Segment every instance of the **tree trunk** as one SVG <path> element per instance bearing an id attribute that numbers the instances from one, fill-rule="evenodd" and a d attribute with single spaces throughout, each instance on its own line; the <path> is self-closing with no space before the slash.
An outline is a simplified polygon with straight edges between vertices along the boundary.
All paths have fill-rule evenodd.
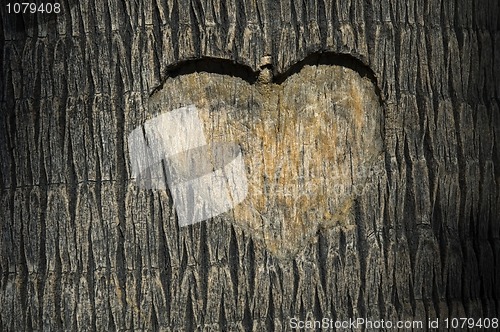
<path id="1" fill-rule="evenodd" d="M 500 8 L 497 0 L 379 1 L 340 0 L 282 1 L 91 0 L 78 2 L 62 1 L 59 14 L 11 14 L 3 3 L 1 11 L 2 61 L 0 132 L 0 328 L 8 331 L 37 330 L 286 330 L 326 318 L 330 327 L 363 317 L 374 325 L 348 325 L 346 330 L 379 330 L 401 321 L 421 321 L 425 330 L 439 317 L 439 330 L 455 326 L 451 318 L 488 318 L 491 329 L 500 317 Z M 145 124 L 188 105 L 196 109 L 208 143 L 235 143 L 245 166 L 247 186 L 244 200 L 225 212 L 183 227 L 172 186 L 144 185 L 133 171 L 137 153 L 130 135 L 138 127 L 151 147 Z M 180 139 L 165 148 L 185 144 Z"/>

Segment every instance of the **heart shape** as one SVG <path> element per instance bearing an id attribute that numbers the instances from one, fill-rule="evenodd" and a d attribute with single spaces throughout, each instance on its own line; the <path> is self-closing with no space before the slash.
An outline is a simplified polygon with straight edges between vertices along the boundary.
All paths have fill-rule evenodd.
<path id="1" fill-rule="evenodd" d="M 202 123 L 205 136 L 210 143 L 231 142 L 238 144 L 242 150 L 248 178 L 248 193 L 246 199 L 226 215 L 236 226 L 246 229 L 273 254 L 287 257 L 294 254 L 317 233 L 318 228 L 339 226 L 348 228 L 355 226 L 352 210 L 353 202 L 375 170 L 383 170 L 382 110 L 372 82 L 355 71 L 342 66 L 318 64 L 305 66 L 279 84 L 259 82 L 252 84 L 238 77 L 215 73 L 195 72 L 168 78 L 162 88 L 152 95 L 149 102 L 149 111 L 155 116 L 186 105 L 195 105 Z"/>

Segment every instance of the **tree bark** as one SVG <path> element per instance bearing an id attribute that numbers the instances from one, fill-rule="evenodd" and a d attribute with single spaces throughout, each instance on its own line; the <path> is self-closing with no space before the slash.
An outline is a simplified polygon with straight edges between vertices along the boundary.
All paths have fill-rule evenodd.
<path id="1" fill-rule="evenodd" d="M 360 318 L 375 321 L 422 321 L 425 330 L 429 320 L 440 319 L 439 329 L 444 329 L 444 318 L 500 318 L 500 6 L 496 0 L 383 1 L 162 0 L 152 1 L 89 0 L 80 2 L 62 1 L 60 14 L 13 14 L 1 5 L 2 65 L 0 127 L 0 326 L 2 330 L 292 330 L 291 319 L 343 321 Z M 250 180 L 278 173 L 276 164 L 267 174 L 274 156 L 291 167 L 303 160 L 325 162 L 328 146 L 356 152 L 349 157 L 359 165 L 382 170 L 374 176 L 358 178 L 347 174 L 340 194 L 331 188 L 345 166 L 335 161 L 315 177 L 328 185 L 324 202 L 317 195 L 300 205 L 274 197 L 272 193 L 250 196 L 271 207 L 265 223 L 250 213 L 229 212 L 193 225 L 179 228 L 170 191 L 141 188 L 132 177 L 128 135 L 150 118 L 194 102 L 202 119 L 213 119 L 202 110 L 242 109 L 256 116 L 247 127 L 250 133 L 262 128 L 254 142 L 269 142 L 269 151 L 241 138 L 248 133 L 240 126 L 229 136 L 232 115 L 212 128 L 242 145 Z M 320 144 L 319 157 L 296 157 L 278 146 L 293 141 Z M 325 135 L 336 138 L 332 125 L 344 120 L 346 141 L 317 141 L 321 123 L 331 123 Z M 357 103 L 325 112 L 325 102 L 344 96 Z M 297 127 L 319 114 L 321 119 L 307 137 Z M 250 158 L 268 151 L 272 154 L 260 163 Z M 308 217 L 289 223 L 299 212 L 286 212 L 293 207 Z M 305 190 L 294 182 L 293 198 Z M 322 91 L 337 91 L 339 97 L 329 94 L 323 103 Z M 312 105 L 312 113 L 292 113 Z M 266 126 L 275 122 L 282 115 L 282 127 Z M 291 179 L 300 171 L 288 170 Z M 307 103 L 309 97 L 322 102 Z"/>

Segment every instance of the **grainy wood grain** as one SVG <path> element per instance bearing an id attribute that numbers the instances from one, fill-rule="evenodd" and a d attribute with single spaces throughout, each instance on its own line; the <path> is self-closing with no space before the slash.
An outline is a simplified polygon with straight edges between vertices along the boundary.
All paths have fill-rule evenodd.
<path id="1" fill-rule="evenodd" d="M 173 114 L 180 105 L 189 105 L 200 119 L 199 128 L 192 128 L 179 120 L 170 131 L 182 131 L 167 149 L 182 149 L 188 142 L 203 136 L 208 150 L 223 143 L 237 144 L 241 149 L 246 178 L 227 179 L 238 183 L 245 181 L 248 187 L 247 197 L 223 218 L 242 228 L 256 240 L 260 240 L 275 257 L 291 257 L 316 235 L 319 228 L 342 227 L 344 231 L 356 232 L 354 217 L 355 202 L 369 183 L 386 183 L 385 163 L 383 156 L 383 113 L 373 83 L 367 78 L 361 78 L 359 73 L 346 67 L 324 64 L 318 57 L 314 65 L 306 64 L 280 84 L 267 82 L 264 71 L 253 84 L 242 79 L 214 72 L 196 72 L 167 79 L 159 91 L 155 92 L 149 100 L 148 112 L 155 122 L 160 114 Z M 153 134 L 144 134 L 151 147 L 158 145 Z M 176 167 L 188 170 L 193 164 L 177 163 Z M 140 153 L 128 144 L 130 157 Z M 158 173 L 163 179 L 163 167 L 158 163 Z M 208 70 L 208 66 L 198 62 L 197 68 Z M 191 130 L 183 139 L 185 130 Z M 221 168 L 213 163 L 212 169 Z M 190 201 L 187 194 L 183 201 Z M 326 59 L 334 55 L 322 55 Z M 222 61 L 219 66 L 228 66 Z M 169 130 L 164 126 L 161 131 Z"/>
<path id="2" fill-rule="evenodd" d="M 307 319 L 363 317 L 388 320 L 457 317 L 499 317 L 500 300 L 500 62 L 499 1 L 332 1 L 328 0 L 190 1 L 168 0 L 146 1 L 91 0 L 78 2 L 62 1 L 62 14 L 50 17 L 8 14 L 3 4 L 1 9 L 0 154 L 0 324 L 2 330 L 289 330 L 289 317 Z M 218 58 L 234 61 L 258 73 L 263 56 L 271 56 L 272 71 L 278 81 L 295 74 L 291 66 L 318 52 L 351 54 L 357 73 L 373 70 L 373 82 L 380 91 L 384 120 L 383 144 L 387 179 L 370 183 L 354 203 L 355 232 L 330 227 L 317 231 L 310 242 L 289 259 L 279 259 L 252 237 L 252 232 L 234 226 L 227 216 L 179 230 L 170 197 L 167 192 L 138 190 L 130 178 L 126 141 L 128 133 L 148 118 L 150 96 L 178 70 L 187 59 Z"/>

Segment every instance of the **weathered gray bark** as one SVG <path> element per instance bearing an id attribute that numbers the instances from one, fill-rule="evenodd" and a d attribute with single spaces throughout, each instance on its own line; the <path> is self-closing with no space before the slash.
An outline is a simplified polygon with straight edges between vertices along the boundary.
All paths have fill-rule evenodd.
<path id="1" fill-rule="evenodd" d="M 62 13 L 51 17 L 7 14 L 2 6 L 2 64 L 0 130 L 0 326 L 2 330 L 273 330 L 290 330 L 289 318 L 342 320 L 361 317 L 394 321 L 454 317 L 500 317 L 500 26 L 498 1 L 369 1 L 351 0 L 271 1 L 88 0 L 72 6 L 64 1 Z M 354 199 L 349 217 L 355 227 L 320 227 L 299 251 L 280 256 L 263 244 L 260 237 L 234 223 L 230 214 L 179 229 L 168 192 L 139 189 L 130 177 L 127 134 L 151 116 L 148 104 L 151 95 L 170 78 L 181 79 L 184 74 L 218 66 L 216 59 L 182 65 L 184 61 L 208 57 L 231 60 L 257 73 L 262 57 L 270 55 L 278 84 L 297 73 L 293 65 L 303 60 L 312 65 L 320 63 L 318 52 L 349 54 L 357 60 L 330 54 L 324 58 L 370 77 L 380 94 L 383 117 L 384 174 L 368 182 Z M 241 66 L 222 70 L 251 80 L 252 73 L 240 74 Z"/>

